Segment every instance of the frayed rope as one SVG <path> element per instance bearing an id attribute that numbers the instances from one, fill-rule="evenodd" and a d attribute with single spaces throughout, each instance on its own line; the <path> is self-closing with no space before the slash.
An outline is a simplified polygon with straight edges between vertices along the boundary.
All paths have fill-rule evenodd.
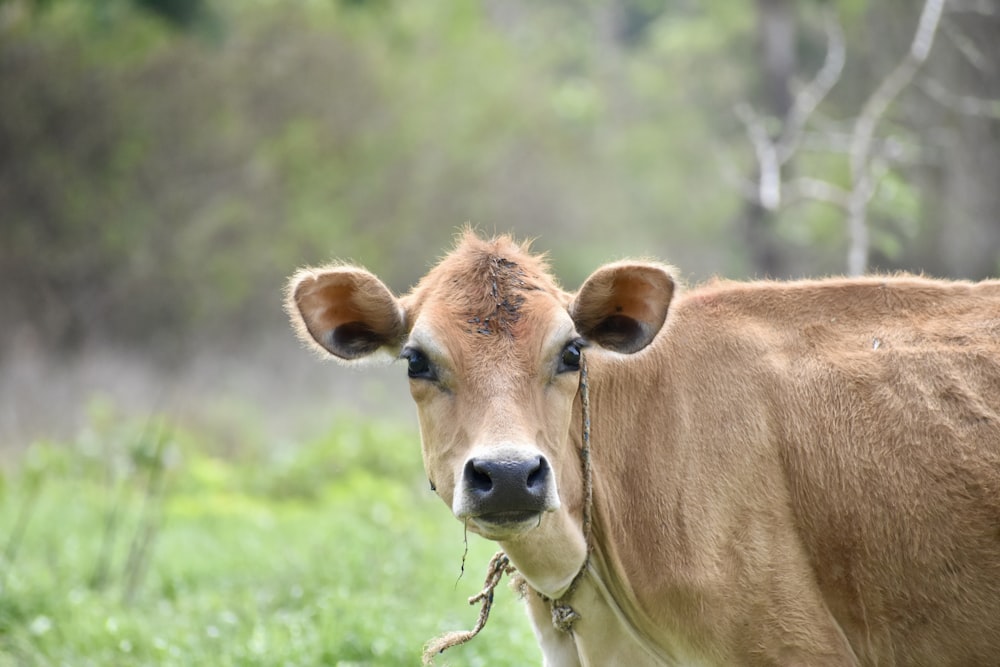
<path id="1" fill-rule="evenodd" d="M 508 557 L 503 551 L 499 551 L 493 557 L 489 565 L 483 588 L 478 594 L 469 598 L 469 605 L 481 604 L 479 618 L 473 629 L 469 631 L 455 631 L 449 632 L 431 641 L 425 646 L 423 656 L 423 666 L 432 665 L 435 657 L 450 648 L 466 643 L 478 634 L 484 627 L 488 619 L 494 599 L 494 591 L 505 573 L 509 575 L 515 572 L 515 568 L 511 565 Z"/>

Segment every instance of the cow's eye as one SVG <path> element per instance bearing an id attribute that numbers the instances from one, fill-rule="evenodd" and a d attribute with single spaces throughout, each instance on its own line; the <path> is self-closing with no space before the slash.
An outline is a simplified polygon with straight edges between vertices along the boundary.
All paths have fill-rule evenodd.
<path id="1" fill-rule="evenodd" d="M 560 356 L 558 372 L 561 373 L 566 372 L 577 371 L 580 369 L 581 357 L 581 348 L 583 345 L 580 340 L 575 340 L 566 345 L 562 351 Z"/>
<path id="2" fill-rule="evenodd" d="M 435 379 L 435 375 L 428 359 L 424 353 L 418 350 L 410 348 L 403 351 L 401 357 L 405 358 L 408 363 L 407 370 L 409 378 L 420 379 Z"/>

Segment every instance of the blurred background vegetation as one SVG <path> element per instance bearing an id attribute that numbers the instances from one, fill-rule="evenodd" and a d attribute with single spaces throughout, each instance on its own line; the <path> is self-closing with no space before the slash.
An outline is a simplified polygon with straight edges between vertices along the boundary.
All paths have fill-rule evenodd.
<path id="1" fill-rule="evenodd" d="M 731 3 L 643 0 L 465 1 L 399 2 L 392 0 L 0 0 L 0 338 L 32 337 L 48 350 L 73 351 L 97 340 L 153 348 L 161 355 L 186 354 L 184 342 L 210 336 L 236 338 L 285 326 L 278 305 L 282 279 L 297 265 L 340 257 L 363 262 L 401 291 L 421 275 L 462 223 L 539 238 L 566 284 L 574 287 L 596 263 L 624 254 L 654 254 L 674 263 L 689 277 L 822 274 L 844 272 L 845 238 L 841 212 L 825 204 L 805 203 L 758 222 L 733 175 L 753 177 L 753 149 L 733 107 L 748 100 L 766 117 L 781 118 L 797 88 L 819 69 L 827 45 L 820 15 L 832 8 L 847 35 L 844 76 L 818 110 L 799 159 L 788 167 L 846 186 L 846 159 L 835 149 L 865 100 L 907 49 L 920 11 L 911 0 L 765 0 Z M 947 89 L 954 98 L 1000 99 L 1000 18 L 993 3 L 955 2 L 947 9 L 928 64 L 881 122 L 880 137 L 898 153 L 872 205 L 873 268 L 923 270 L 940 275 L 977 278 L 997 274 L 1000 257 L 1000 139 L 997 116 L 963 114 L 926 90 Z"/>
<path id="2" fill-rule="evenodd" d="M 848 144 L 867 101 L 909 50 L 921 12 L 913 0 L 764 0 L 714 3 L 677 0 L 0 0 L 0 451 L 9 471 L 0 493 L 7 594 L 0 611 L 0 658 L 8 648 L 15 664 L 82 663 L 94 634 L 116 657 L 142 646 L 151 664 L 162 664 L 177 642 L 154 634 L 166 611 L 154 605 L 125 652 L 113 605 L 165 599 L 206 628 L 240 628 L 243 648 L 264 645 L 253 613 L 287 613 L 336 639 L 295 644 L 293 633 L 275 641 L 303 664 L 406 663 L 400 655 L 426 628 L 388 642 L 373 629 L 343 630 L 351 604 L 310 597 L 276 574 L 286 562 L 246 536 L 293 517 L 279 541 L 305 550 L 299 579 L 334 587 L 320 572 L 329 560 L 305 525 L 319 521 L 335 541 L 361 541 L 370 554 L 404 536 L 432 564 L 462 548 L 461 534 L 452 535 L 444 557 L 428 551 L 429 513 L 404 530 L 408 512 L 424 506 L 448 526 L 447 511 L 418 487 L 419 450 L 400 369 L 358 374 L 319 365 L 294 342 L 280 307 L 283 280 L 299 265 L 339 258 L 362 262 L 402 293 L 428 268 L 463 224 L 535 238 L 571 290 L 599 263 L 631 254 L 662 257 L 693 282 L 714 275 L 791 277 L 845 272 L 848 238 L 843 208 L 806 197 L 768 209 L 754 193 L 761 170 L 752 130 L 777 138 L 807 86 L 838 45 L 846 55 L 842 73 L 807 121 L 781 176 L 850 191 Z M 867 206 L 871 269 L 976 279 L 1000 274 L 1000 8 L 991 0 L 948 0 L 927 61 L 877 120 L 870 158 L 879 184 Z M 244 535 L 227 543 L 259 564 L 245 572 L 220 556 L 220 571 L 178 564 L 177 555 L 206 549 L 188 519 L 195 515 L 218 540 L 224 525 Z M 356 573 L 337 593 L 364 590 L 369 614 L 383 613 L 407 579 L 387 579 L 372 593 L 363 567 L 380 565 L 344 550 Z M 396 503 L 369 522 L 389 537 L 370 542 L 342 519 L 395 483 Z M 225 576 L 289 584 L 248 612 L 228 597 L 238 586 Z M 374 410 L 403 425 L 392 436 L 362 438 L 378 455 L 350 450 Z M 49 630 L 80 605 L 96 608 L 93 627 L 60 636 Z M 76 527 L 94 529 L 62 541 L 59 502 L 78 497 Z M 197 643 L 173 656 L 182 665 L 217 650 Z M 418 613 L 412 600 L 396 610 L 395 624 Z M 164 420 L 154 438 L 134 419 Z M 404 576 L 410 568 L 391 558 L 380 567 Z M 246 655 L 234 654 L 213 664 L 251 664 Z M 107 534 L 130 511 L 133 528 Z M 126 593 L 108 603 L 109 580 Z M 196 588 L 216 597 L 176 597 Z M 95 664 L 116 664 L 94 652 Z"/>

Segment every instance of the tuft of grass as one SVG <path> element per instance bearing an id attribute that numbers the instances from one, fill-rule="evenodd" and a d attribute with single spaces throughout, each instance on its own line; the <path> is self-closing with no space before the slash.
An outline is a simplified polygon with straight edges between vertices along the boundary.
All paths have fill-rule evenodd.
<path id="1" fill-rule="evenodd" d="M 417 435 L 412 429 L 340 418 L 323 437 L 292 452 L 258 453 L 236 461 L 199 454 L 198 437 L 158 419 L 140 424 L 114 420 L 70 443 L 36 443 L 17 469 L 7 473 L 0 488 L 0 545 L 6 544 L 0 610 L 0 665 L 418 665 L 423 643 L 446 630 L 471 628 L 479 611 L 465 601 L 481 587 L 483 571 L 496 546 L 470 535 L 465 577 L 459 579 L 465 543 L 462 527 L 423 483 Z M 519 665 L 540 663 L 540 655 L 518 599 L 502 585 L 488 626 L 478 638 L 439 657 L 437 665 Z"/>

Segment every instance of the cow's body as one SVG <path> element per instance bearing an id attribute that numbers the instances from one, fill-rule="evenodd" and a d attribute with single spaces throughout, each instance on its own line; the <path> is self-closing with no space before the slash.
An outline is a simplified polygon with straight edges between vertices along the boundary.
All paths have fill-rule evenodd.
<path id="1" fill-rule="evenodd" d="M 544 272 L 544 266 L 506 238 L 486 243 L 467 234 L 457 249 L 406 297 L 370 297 L 372 275 L 345 267 L 299 273 L 290 300 L 309 336 L 336 356 L 352 360 L 384 347 L 406 356 L 421 419 L 425 466 L 440 495 L 471 529 L 499 542 L 534 591 L 526 599 L 548 665 L 658 664 L 725 665 L 1000 665 L 1000 283 L 952 283 L 910 277 L 782 283 L 717 283 L 677 295 L 667 266 L 622 262 L 597 271 L 576 295 L 564 294 Z M 579 335 L 588 342 L 593 491 L 592 557 L 583 538 L 580 406 L 573 363 Z M 548 599 L 561 596 L 585 562 L 586 571 L 569 602 L 581 617 L 570 633 L 552 627 Z M 527 486 L 508 489 L 507 469 L 527 465 Z M 513 506 L 496 495 L 522 496 Z"/>

